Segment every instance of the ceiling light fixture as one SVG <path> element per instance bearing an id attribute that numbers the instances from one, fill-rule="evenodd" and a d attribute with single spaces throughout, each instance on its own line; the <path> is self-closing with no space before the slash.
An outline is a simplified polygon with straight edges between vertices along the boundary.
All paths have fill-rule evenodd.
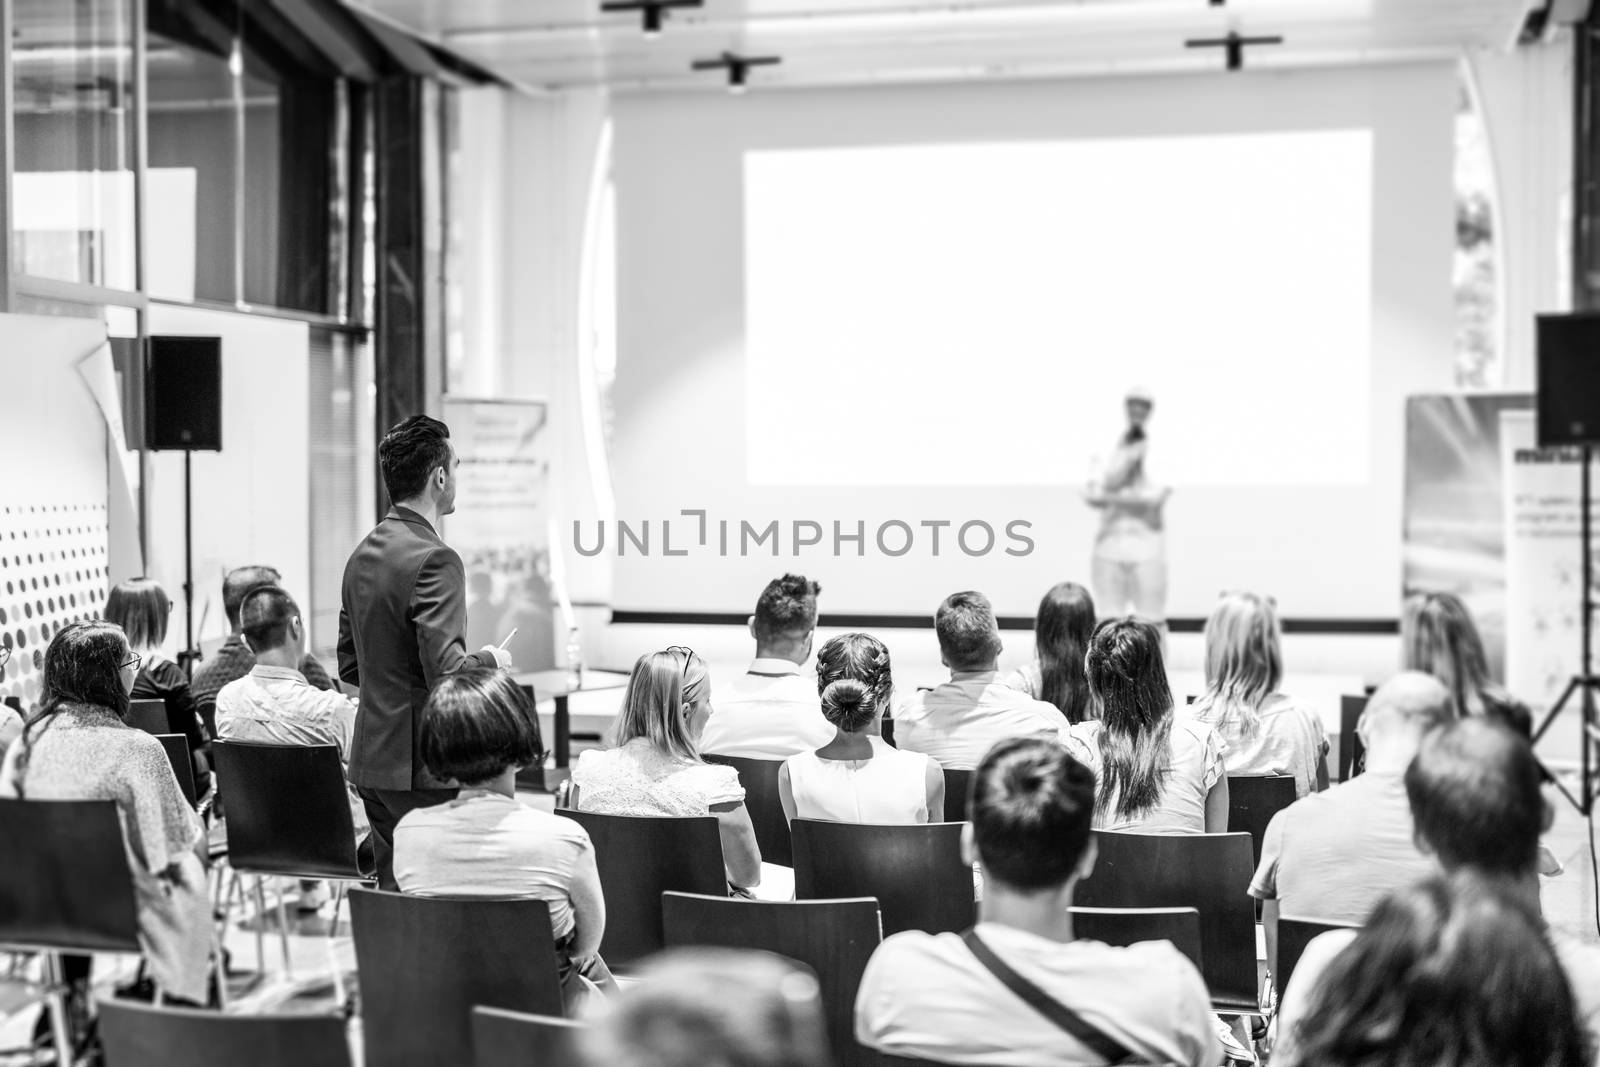
<path id="1" fill-rule="evenodd" d="M 603 0 L 601 7 L 602 12 L 609 13 L 638 11 L 641 16 L 641 27 L 645 37 L 652 38 L 659 36 L 666 18 L 672 9 L 700 8 L 705 0 Z"/>
<path id="2" fill-rule="evenodd" d="M 1231 32 L 1224 38 L 1190 39 L 1185 41 L 1185 47 L 1193 49 L 1198 48 L 1222 48 L 1226 58 L 1226 70 L 1231 71 L 1242 70 L 1244 63 L 1244 50 L 1246 46 L 1261 45 L 1280 45 L 1284 43 L 1284 38 L 1280 36 L 1243 36 L 1235 32 Z"/>
<path id="3" fill-rule="evenodd" d="M 740 94 L 746 90 L 748 70 L 753 67 L 775 65 L 781 63 L 781 58 L 776 56 L 743 56 L 730 52 L 724 52 L 716 58 L 692 61 L 691 69 L 695 71 L 718 70 L 727 70 L 727 87 L 731 93 Z"/>

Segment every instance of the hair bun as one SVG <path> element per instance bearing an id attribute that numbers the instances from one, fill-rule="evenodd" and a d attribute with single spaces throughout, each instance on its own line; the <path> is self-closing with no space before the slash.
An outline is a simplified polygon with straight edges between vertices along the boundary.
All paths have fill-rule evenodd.
<path id="1" fill-rule="evenodd" d="M 822 692 L 821 699 L 824 704 L 831 705 L 846 714 L 857 711 L 870 697 L 870 690 L 858 680 L 850 678 L 839 678 L 829 683 Z"/>

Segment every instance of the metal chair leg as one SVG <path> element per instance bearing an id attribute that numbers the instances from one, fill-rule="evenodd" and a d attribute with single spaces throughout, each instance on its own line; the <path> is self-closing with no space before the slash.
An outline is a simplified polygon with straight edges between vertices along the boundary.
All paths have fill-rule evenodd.
<path id="1" fill-rule="evenodd" d="M 285 977 L 292 978 L 292 968 L 287 913 L 282 885 L 280 880 L 277 897 L 277 909 L 280 931 L 280 939 Z"/>
<path id="2" fill-rule="evenodd" d="M 264 877 L 257 875 L 255 879 L 255 893 L 257 908 L 255 929 L 258 964 L 258 973 L 264 976 L 266 972 L 264 949 L 264 927 L 267 915 L 265 902 Z"/>
<path id="3" fill-rule="evenodd" d="M 56 1052 L 56 1062 L 60 1065 L 68 1065 L 76 1063 L 75 1042 L 71 1030 L 69 1010 L 66 993 L 67 989 L 60 952 L 45 952 L 43 956 L 46 991 L 46 1009 L 50 1014 L 50 1024 Z"/>
<path id="4" fill-rule="evenodd" d="M 332 973 L 333 987 L 336 1001 L 342 1010 L 346 1003 L 346 992 L 337 950 L 337 932 L 340 912 L 345 898 L 346 883 L 338 880 L 335 884 L 335 890 L 333 912 L 328 934 L 327 945 Z"/>

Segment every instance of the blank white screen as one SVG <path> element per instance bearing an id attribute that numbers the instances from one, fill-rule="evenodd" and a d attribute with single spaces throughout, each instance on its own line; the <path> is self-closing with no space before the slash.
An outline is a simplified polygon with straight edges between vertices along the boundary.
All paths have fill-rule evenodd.
<path id="1" fill-rule="evenodd" d="M 1366 128 L 1183 137 L 756 151 L 744 155 L 747 364 L 747 477 L 751 485 L 963 486 L 1080 484 L 1120 427 L 1122 395 L 1136 382 L 1155 391 L 1150 473 L 1173 485 L 1257 486 L 1358 485 L 1368 481 L 1372 263 L 1372 134 Z M 803 445 L 754 416 L 778 399 L 809 426 Z"/>

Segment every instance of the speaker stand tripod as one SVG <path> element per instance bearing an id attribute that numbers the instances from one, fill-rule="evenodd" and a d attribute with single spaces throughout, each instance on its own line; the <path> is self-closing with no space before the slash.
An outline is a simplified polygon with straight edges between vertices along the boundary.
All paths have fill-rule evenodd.
<path id="1" fill-rule="evenodd" d="M 1580 738 L 1580 783 L 1576 796 L 1559 778 L 1553 778 L 1557 787 L 1574 807 L 1586 818 L 1592 814 L 1600 784 L 1600 764 L 1596 758 L 1595 748 L 1600 742 L 1600 713 L 1597 709 L 1596 695 L 1600 688 L 1600 677 L 1595 676 L 1592 659 L 1592 638 L 1594 613 L 1593 558 L 1591 535 L 1591 469 L 1593 461 L 1593 447 L 1586 444 L 1581 447 L 1580 502 L 1581 602 L 1580 630 L 1582 643 L 1579 673 L 1572 677 L 1533 735 L 1535 745 L 1540 740 L 1573 697 L 1578 696 L 1582 716 Z"/>
<path id="2" fill-rule="evenodd" d="M 184 650 L 179 653 L 177 659 L 179 667 L 192 678 L 195 667 L 203 657 L 195 644 L 193 610 L 194 594 L 192 546 L 193 542 L 192 525 L 192 451 L 186 448 L 183 452 L 184 460 L 184 536 L 185 576 L 182 588 L 184 597 L 186 634 Z"/>

